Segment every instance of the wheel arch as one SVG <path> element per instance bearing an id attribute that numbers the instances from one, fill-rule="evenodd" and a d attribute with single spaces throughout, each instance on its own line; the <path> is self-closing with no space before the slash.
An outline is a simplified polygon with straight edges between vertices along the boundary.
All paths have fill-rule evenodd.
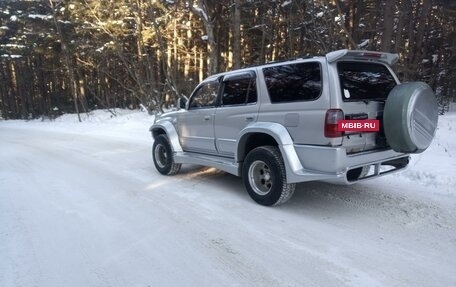
<path id="1" fill-rule="evenodd" d="M 261 146 L 266 145 L 273 146 L 277 146 L 279 145 L 276 139 L 272 136 L 264 132 L 250 132 L 243 135 L 240 139 L 237 147 L 237 151 L 236 155 L 237 157 L 237 161 L 243 161 L 248 153 L 255 148 Z"/>
<path id="2" fill-rule="evenodd" d="M 303 169 L 302 165 L 294 147 L 292 139 L 286 128 L 282 125 L 277 123 L 263 122 L 258 122 L 243 129 L 240 134 L 236 149 L 235 161 L 240 163 L 243 162 L 248 152 L 257 147 L 266 145 L 277 146 L 280 150 L 285 166 L 287 176 L 295 171 Z M 239 164 L 239 174 L 242 174 L 242 164 Z"/>
<path id="3" fill-rule="evenodd" d="M 178 134 L 174 126 L 171 122 L 166 121 L 162 121 L 157 123 L 156 123 L 150 127 L 149 131 L 151 132 L 153 138 L 155 139 L 158 135 L 165 134 L 168 138 L 172 148 L 173 152 L 182 152 L 182 148 L 179 141 Z"/>

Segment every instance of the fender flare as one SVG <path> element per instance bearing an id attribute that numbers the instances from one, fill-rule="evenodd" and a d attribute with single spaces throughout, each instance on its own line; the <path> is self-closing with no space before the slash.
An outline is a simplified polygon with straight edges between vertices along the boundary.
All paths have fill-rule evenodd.
<path id="1" fill-rule="evenodd" d="M 238 156 L 245 153 L 245 144 L 250 134 L 257 133 L 261 133 L 266 134 L 274 138 L 277 143 L 282 155 L 286 169 L 287 176 L 292 173 L 303 169 L 302 165 L 294 147 L 293 141 L 289 133 L 286 128 L 282 125 L 277 123 L 265 122 L 257 122 L 253 124 L 248 126 L 241 131 L 239 135 L 238 140 L 236 144 L 236 150 L 235 161 L 239 162 L 244 160 Z"/>
<path id="2" fill-rule="evenodd" d="M 167 121 L 159 121 L 161 122 L 157 122 L 151 126 L 149 130 L 152 134 L 152 137 L 155 139 L 156 134 L 160 134 L 160 130 L 164 131 L 170 142 L 172 149 L 174 153 L 181 152 L 183 152 L 182 148 L 180 144 L 177 132 L 174 126 L 171 122 Z"/>

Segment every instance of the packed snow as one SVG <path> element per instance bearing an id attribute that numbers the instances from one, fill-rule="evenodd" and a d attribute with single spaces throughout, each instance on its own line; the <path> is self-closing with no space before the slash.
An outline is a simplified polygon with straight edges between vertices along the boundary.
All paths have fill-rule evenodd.
<path id="1" fill-rule="evenodd" d="M 456 113 L 441 116 L 435 140 L 430 148 L 422 154 L 414 155 L 409 169 L 400 173 L 349 186 L 336 186 L 318 182 L 298 184 L 296 193 L 288 203 L 279 207 L 268 208 L 254 203 L 245 192 L 241 179 L 212 168 L 185 166 L 178 175 L 170 177 L 160 175 L 154 168 L 151 158 L 152 139 L 148 131 L 154 117 L 144 112 L 116 110 L 117 116 L 100 110 L 87 115 L 82 113 L 83 123 L 78 123 L 76 115 L 65 115 L 54 120 L 0 121 L 0 286 L 309 286 L 456 286 L 456 280 L 456 162 Z"/>
<path id="2" fill-rule="evenodd" d="M 365 40 L 359 44 L 357 46 L 358 50 L 359 49 L 366 47 L 369 43 L 369 41 L 371 40 L 367 39 Z"/>
<path id="3" fill-rule="evenodd" d="M 281 7 L 285 7 L 290 5 L 291 3 L 292 5 L 292 0 L 288 0 L 284 2 L 281 4 Z"/>
<path id="4" fill-rule="evenodd" d="M 13 44 L 0 44 L 0 47 L 11 48 L 13 48 L 22 49 L 27 47 L 25 45 Z"/>
<path id="5" fill-rule="evenodd" d="M 30 14 L 29 13 L 28 18 L 35 19 L 48 20 L 53 19 L 53 16 L 51 15 L 34 14 L 33 14 Z"/>
<path id="6" fill-rule="evenodd" d="M 11 58 L 13 59 L 22 58 L 22 55 L 12 55 L 4 54 L 0 56 L 3 58 Z"/>

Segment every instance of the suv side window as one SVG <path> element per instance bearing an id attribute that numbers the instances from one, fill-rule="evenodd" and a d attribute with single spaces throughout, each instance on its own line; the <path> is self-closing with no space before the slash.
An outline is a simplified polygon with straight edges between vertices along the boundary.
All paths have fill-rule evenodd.
<path id="1" fill-rule="evenodd" d="M 237 105 L 242 105 L 252 103 L 256 103 L 257 99 L 256 83 L 255 79 L 247 78 L 241 79 L 235 79 L 224 82 L 224 86 L 222 96 L 222 106 Z"/>
<path id="2" fill-rule="evenodd" d="M 210 108 L 215 107 L 219 85 L 219 83 L 215 81 L 214 82 L 210 82 L 203 85 L 196 91 L 190 100 L 189 109 Z"/>
<path id="3" fill-rule="evenodd" d="M 270 97 L 271 103 L 291 102 L 300 101 L 308 101 L 317 99 L 320 96 L 322 88 L 321 72 L 320 63 L 316 62 L 305 62 L 307 63 L 290 64 L 265 68 L 263 70 L 265 81 Z"/>

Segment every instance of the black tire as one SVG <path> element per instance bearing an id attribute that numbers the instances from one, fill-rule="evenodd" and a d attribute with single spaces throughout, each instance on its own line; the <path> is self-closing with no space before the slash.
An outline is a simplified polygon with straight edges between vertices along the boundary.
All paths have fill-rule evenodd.
<path id="1" fill-rule="evenodd" d="M 269 206 L 282 204 L 289 200 L 293 194 L 295 189 L 296 184 L 288 184 L 286 180 L 286 174 L 284 162 L 278 147 L 272 146 L 263 146 L 254 149 L 248 153 L 243 164 L 242 175 L 244 184 L 251 198 L 256 202 L 262 205 Z"/>
<path id="2" fill-rule="evenodd" d="M 167 137 L 163 135 L 158 135 L 155 139 L 152 149 L 152 153 L 154 164 L 156 168 L 161 174 L 166 175 L 173 175 L 178 173 L 181 167 L 181 164 L 177 164 L 174 162 L 173 153 L 171 146 Z"/>
<path id="3" fill-rule="evenodd" d="M 389 93 L 385 106 L 383 117 L 383 124 L 386 138 L 389 145 L 392 149 L 398 152 L 409 153 L 420 153 L 427 149 L 431 143 L 436 131 L 438 119 L 438 105 L 433 91 L 426 83 L 420 82 L 411 82 L 398 85 Z"/>

